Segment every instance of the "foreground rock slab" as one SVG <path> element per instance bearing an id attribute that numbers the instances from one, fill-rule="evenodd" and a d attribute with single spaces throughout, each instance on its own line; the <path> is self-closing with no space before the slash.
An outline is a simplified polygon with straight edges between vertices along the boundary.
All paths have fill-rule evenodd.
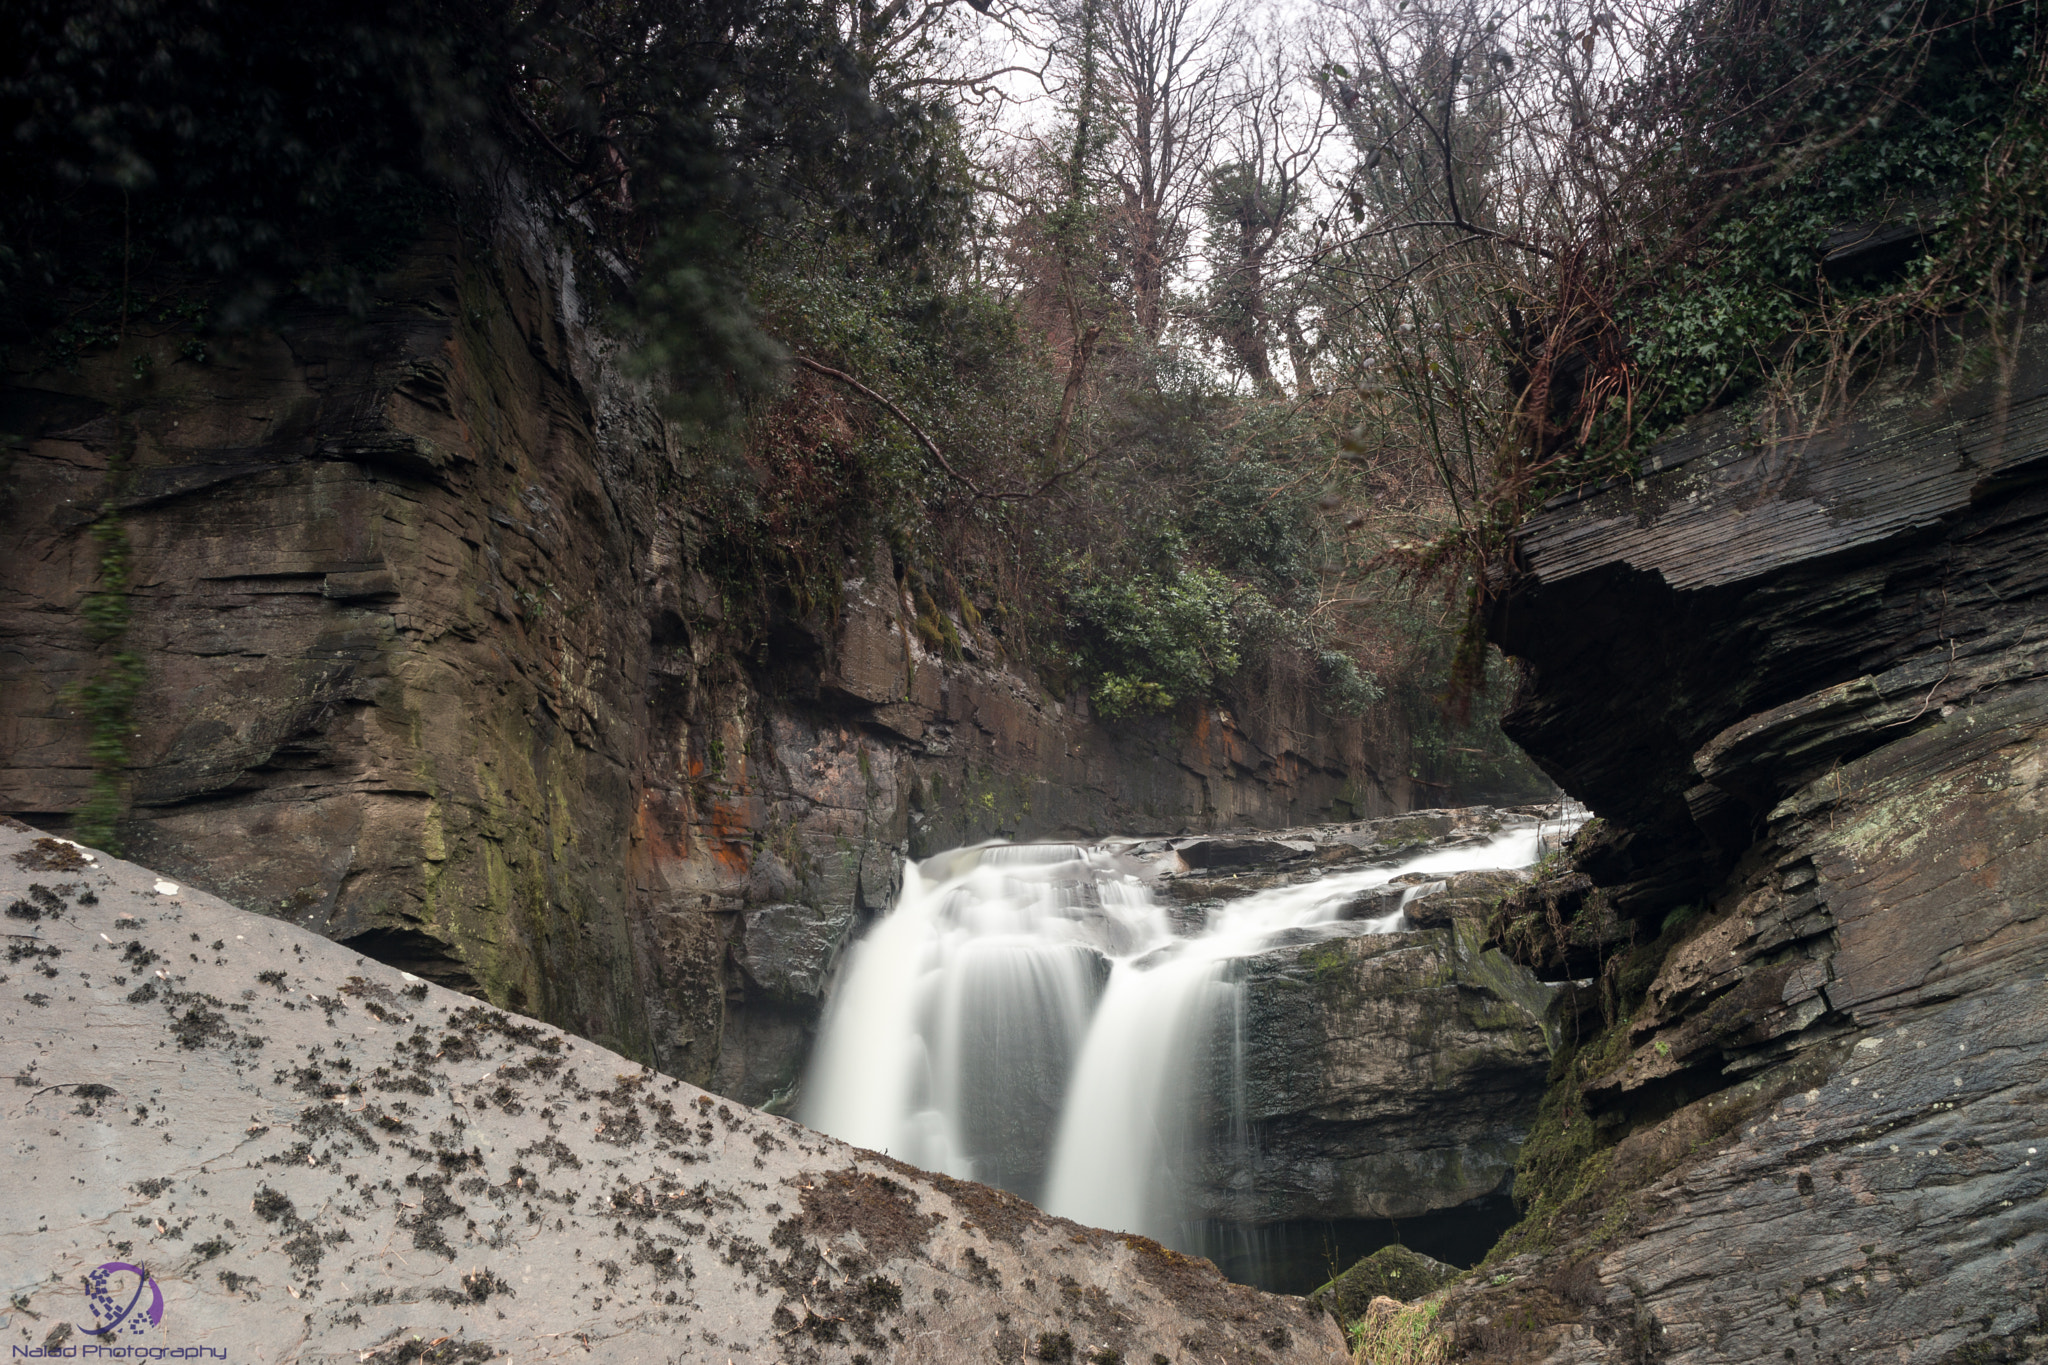
<path id="1" fill-rule="evenodd" d="M 0 1092 L 11 1196 L 0 1210 L 0 1329 L 19 1355 L 70 1356 L 138 1347 L 211 1359 L 376 1362 L 518 1359 L 863 1362 L 1017 1361 L 1334 1362 L 1346 1358 L 1335 1324 L 1305 1302 L 1226 1283 L 1212 1266 L 1150 1243 L 1048 1217 L 1013 1195 L 927 1173 L 729 1102 L 573 1037 L 375 963 L 331 942 L 7 820 L 0 832 L 0 893 L 8 961 L 0 970 Z"/>

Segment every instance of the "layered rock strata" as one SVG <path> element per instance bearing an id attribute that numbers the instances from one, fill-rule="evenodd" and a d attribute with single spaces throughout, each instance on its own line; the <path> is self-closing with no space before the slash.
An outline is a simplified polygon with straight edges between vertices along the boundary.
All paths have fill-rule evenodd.
<path id="1" fill-rule="evenodd" d="M 1659 452 L 1642 481 L 1558 502 L 1524 527 L 1494 635 L 1526 668 L 1507 728 L 1550 773 L 1603 817 L 1566 866 L 1519 898 L 1499 923 L 1507 946 L 1554 978 L 1588 978 L 1575 1053 L 1560 1066 L 1517 1191 L 1532 1205 L 1492 1288 L 1461 1290 L 1449 1313 L 1464 1350 L 1487 1360 L 2032 1360 L 2048 1349 L 2048 1108 L 2048 519 L 2048 337 L 2032 328 L 2008 373 L 1944 395 L 1906 378 L 1864 400 L 1853 422 L 1803 441 L 1761 442 L 1731 419 Z"/>
<path id="2" fill-rule="evenodd" d="M 0 1215 L 0 1327 L 18 1355 L 137 1354 L 258 1361 L 398 1362 L 584 1357 L 608 1360 L 1015 1361 L 1343 1362 L 1337 1327 L 1309 1304 L 1226 1283 L 1212 1266 L 1146 1242 L 1046 1217 L 1013 1195 L 928 1174 L 743 1107 L 602 1048 L 390 968 L 300 929 L 10 822 L 0 830 L 0 885 L 9 949 L 0 1002 L 11 1195 Z"/>
<path id="3" fill-rule="evenodd" d="M 15 354 L 0 389 L 0 428 L 10 439 L 0 529 L 0 807 L 47 823 L 88 800 L 95 745 L 122 754 L 127 849 L 174 876 L 432 979 L 559 1024 L 723 1093 L 765 1102 L 792 1082 L 825 977 L 851 924 L 888 904 L 902 857 L 988 837 L 1198 829 L 1392 813 L 1413 804 L 1406 740 L 1392 720 L 1333 722 L 1299 701 L 1102 728 L 1078 699 L 1049 696 L 966 604 L 945 602 L 959 649 L 927 644 L 905 565 L 884 549 L 853 553 L 831 608 L 758 603 L 760 583 L 711 559 L 704 463 L 660 416 L 662 396 L 620 372 L 617 346 L 592 325 L 607 286 L 512 203 L 489 246 L 447 230 L 406 251 L 362 314 L 293 305 L 271 331 L 207 342 L 137 323 L 119 350 L 89 353 L 68 370 Z M 121 639 L 99 642 L 84 611 L 111 541 L 126 543 L 129 622 Z M 140 696 L 95 729 L 80 698 L 127 654 L 142 661 Z M 800 387 L 788 404 L 796 440 L 833 441 L 846 395 Z"/>

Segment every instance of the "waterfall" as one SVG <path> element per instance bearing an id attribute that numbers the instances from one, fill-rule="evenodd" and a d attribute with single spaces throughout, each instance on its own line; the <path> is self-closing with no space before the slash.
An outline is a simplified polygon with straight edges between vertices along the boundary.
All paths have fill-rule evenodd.
<path id="1" fill-rule="evenodd" d="M 1284 942 L 1307 941 L 1363 894 L 1407 876 L 1526 865 L 1538 856 L 1540 828 L 1528 825 L 1483 842 L 1425 852 L 1398 865 L 1339 872 L 1227 901 L 1197 932 L 1180 936 L 1124 845 L 988 845 L 941 854 L 907 868 L 898 902 L 847 954 L 804 1085 L 800 1116 L 813 1127 L 920 1166 L 1003 1186 L 1079 1222 L 1183 1243 L 1177 1188 L 1189 1144 L 1194 1085 L 1209 1049 L 1220 1046 L 1241 1062 L 1245 1040 L 1229 963 Z M 1408 900 L 1432 888 L 1414 884 L 1379 918 L 1347 928 L 1370 933 L 1399 932 Z M 1232 1134 L 1243 1141 L 1242 1065 L 1233 1065 Z"/>

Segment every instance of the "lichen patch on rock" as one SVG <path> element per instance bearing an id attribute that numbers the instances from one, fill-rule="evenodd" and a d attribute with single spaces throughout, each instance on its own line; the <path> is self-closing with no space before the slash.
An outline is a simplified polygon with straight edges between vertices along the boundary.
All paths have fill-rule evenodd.
<path id="1" fill-rule="evenodd" d="M 578 1039 L 365 959 L 344 947 L 186 889 L 175 902 L 152 892 L 154 873 L 103 855 L 28 900 L 32 872 L 10 855 L 36 851 L 34 830 L 0 829 L 0 896 L 39 910 L 11 942 L 58 975 L 39 981 L 44 1004 L 0 993 L 0 1050 L 16 1084 L 1 1091 L 15 1193 L 0 1214 L 10 1304 L 0 1331 L 22 1349 L 44 1345 L 54 1323 L 93 1322 L 82 1277 L 113 1261 L 145 1268 L 165 1298 L 160 1324 L 122 1343 L 210 1346 L 245 1361 L 469 1361 L 592 1353 L 607 1359 L 946 1362 L 1017 1357 L 1010 1343 L 1069 1342 L 1072 1359 L 1339 1362 L 1344 1352 L 1334 1324 L 1304 1302 L 1227 1284 L 1210 1264 L 1042 1215 L 1014 1196 L 917 1170 L 709 1094 Z"/>

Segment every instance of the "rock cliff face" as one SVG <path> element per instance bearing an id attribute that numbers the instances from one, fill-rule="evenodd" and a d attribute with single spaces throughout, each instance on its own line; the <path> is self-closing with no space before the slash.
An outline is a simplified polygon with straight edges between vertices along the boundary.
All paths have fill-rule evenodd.
<path id="1" fill-rule="evenodd" d="M 0 515 L 0 808 L 49 822 L 86 800 L 95 740 L 124 745 L 133 814 L 122 829 L 129 851 L 174 876 L 427 977 L 551 1021 L 742 1100 L 763 1103 L 790 1085 L 826 974 L 851 925 L 888 902 L 900 857 L 979 838 L 1271 824 L 1390 813 L 1412 805 L 1403 737 L 1301 712 L 1101 728 L 1004 659 L 999 638 L 964 624 L 960 658 L 927 650 L 888 551 L 855 554 L 837 607 L 738 619 L 735 594 L 701 563 L 703 532 L 688 509 L 707 498 L 651 393 L 620 373 L 568 253 L 514 214 L 489 251 L 451 232 L 409 251 L 364 315 L 298 310 L 273 331 L 215 344 L 202 364 L 173 332 L 136 335 L 71 372 L 15 364 L 0 392 L 0 430 L 12 435 Z M 123 640 L 96 644 L 81 613 L 104 552 L 90 528 L 106 501 L 131 546 L 131 622 Z M 141 695 L 108 737 L 81 720 L 76 691 L 124 649 L 144 660 Z"/>
<path id="2" fill-rule="evenodd" d="M 1341 1362 L 1347 1358 L 1335 1323 L 1308 1303 L 1226 1283 L 1213 1266 L 1148 1242 L 1046 1217 L 1011 1194 L 926 1173 L 739 1106 L 608 1051 L 397 971 L 276 919 L 251 915 L 129 863 L 81 850 L 8 820 L 0 830 L 0 892 L 11 944 L 0 985 L 0 1059 L 17 1081 L 2 1094 L 11 1194 L 0 1214 L 0 1326 L 15 1354 L 398 1364 L 587 1356 L 604 1361 L 953 1362 Z"/>
<path id="3" fill-rule="evenodd" d="M 1522 1136 L 1532 1120 L 1551 1056 L 1544 1026 L 1554 992 L 1498 952 L 1481 946 L 1478 925 L 1388 934 L 1342 934 L 1245 958 L 1235 975 L 1243 990 L 1243 1114 L 1257 1140 L 1218 1143 L 1205 1154 L 1213 1201 L 1206 1215 L 1250 1224 L 1302 1218 L 1407 1219 L 1445 1211 L 1505 1190 Z M 1231 1091 L 1213 1084 L 1208 1093 L 1220 1099 Z"/>
<path id="4" fill-rule="evenodd" d="M 1494 634 L 1527 668 L 1509 733 L 1604 821 L 1580 839 L 1575 859 L 1513 902 L 1499 926 L 1508 945 L 1554 978 L 1588 978 L 1573 1053 L 1560 1060 L 1520 1181 L 1532 1215 L 1503 1250 L 1498 1286 L 1457 1291 L 1448 1315 L 1465 1349 L 1485 1359 L 1948 1362 L 2035 1359 L 2048 1347 L 2048 1110 L 2048 344 L 2038 327 L 2027 334 L 2009 392 L 1991 382 L 1937 399 L 1909 381 L 1865 400 L 1847 427 L 1795 444 L 1758 444 L 1728 421 L 1662 451 L 1641 482 L 1558 503 L 1528 524 Z"/>

